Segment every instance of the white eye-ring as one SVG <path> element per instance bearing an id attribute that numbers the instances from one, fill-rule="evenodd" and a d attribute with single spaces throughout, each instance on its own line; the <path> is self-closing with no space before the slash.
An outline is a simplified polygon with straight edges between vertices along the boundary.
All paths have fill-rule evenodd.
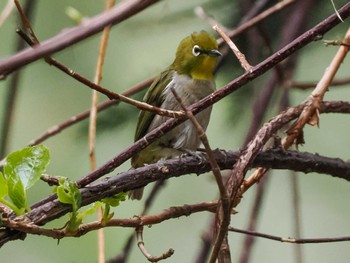
<path id="1" fill-rule="evenodd" d="M 198 45 L 194 45 L 192 50 L 192 54 L 195 56 L 199 56 L 201 54 L 201 50 L 199 46 Z"/>

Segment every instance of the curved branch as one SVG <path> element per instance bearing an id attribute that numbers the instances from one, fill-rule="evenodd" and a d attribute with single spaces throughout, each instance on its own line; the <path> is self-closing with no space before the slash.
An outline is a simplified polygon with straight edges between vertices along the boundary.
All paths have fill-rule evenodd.
<path id="1" fill-rule="evenodd" d="M 153 262 L 157 262 L 164 259 L 168 258 L 173 255 L 174 251 L 172 248 L 168 249 L 169 250 L 159 256 L 154 256 L 149 253 L 145 247 L 145 245 L 143 239 L 143 226 L 141 226 L 136 228 L 137 242 L 137 244 L 139 248 L 142 253 L 147 259 L 148 261 Z"/>

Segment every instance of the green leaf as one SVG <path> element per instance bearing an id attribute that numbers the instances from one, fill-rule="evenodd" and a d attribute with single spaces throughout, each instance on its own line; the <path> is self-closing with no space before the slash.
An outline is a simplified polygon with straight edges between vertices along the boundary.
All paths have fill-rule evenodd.
<path id="1" fill-rule="evenodd" d="M 2 173 L 0 171 L 0 199 L 2 199 L 6 196 L 8 195 L 8 187 L 5 179 Z"/>
<path id="2" fill-rule="evenodd" d="M 49 149 L 43 145 L 38 145 L 24 148 L 18 151 L 13 152 L 6 158 L 6 162 L 4 166 L 4 170 L 5 178 L 8 180 L 13 177 L 14 178 L 18 177 L 20 179 L 24 189 L 30 188 L 34 183 L 40 179 L 41 174 L 45 171 L 50 159 Z M 17 179 L 13 180 L 16 185 L 18 184 Z"/>
<path id="3" fill-rule="evenodd" d="M 76 184 L 71 181 L 67 178 L 60 178 L 59 181 L 59 186 L 57 186 L 56 191 L 58 197 L 60 202 L 66 204 L 71 204 L 73 208 L 73 212 L 76 212 L 80 206 L 81 202 L 81 194 Z"/>
<path id="4" fill-rule="evenodd" d="M 25 189 L 19 177 L 15 174 L 13 174 L 12 177 L 8 178 L 7 183 L 9 196 L 14 205 L 21 210 L 25 210 L 29 211 L 29 208 L 27 202 L 27 198 Z"/>
<path id="5" fill-rule="evenodd" d="M 12 203 L 6 200 L 5 197 L 9 194 L 9 190 L 7 181 L 5 180 L 4 176 L 0 171 L 0 201 L 11 209 L 18 215 L 24 214 L 29 208 L 27 206 L 25 194 L 24 195 L 24 199 L 21 192 L 21 191 L 12 190 L 11 192 L 15 192 L 16 193 L 11 196 L 17 201 L 15 201 L 16 203 L 19 207 L 16 206 L 12 200 Z M 11 182 L 10 181 L 11 187 L 12 188 L 17 188 L 12 186 Z M 24 189 L 21 186 L 20 189 Z"/>
<path id="6" fill-rule="evenodd" d="M 121 192 L 123 193 L 119 193 L 111 197 L 106 197 L 108 198 L 101 199 L 101 203 L 102 202 L 109 205 L 113 207 L 115 207 L 119 206 L 120 202 L 125 201 L 127 193 Z"/>
<path id="7" fill-rule="evenodd" d="M 110 206 L 115 207 L 119 206 L 120 202 L 125 201 L 127 193 L 122 192 L 110 197 L 108 197 L 101 200 L 101 202 L 105 204 L 105 206 L 103 209 L 103 215 L 102 219 L 103 221 L 107 221 L 113 217 L 114 213 L 110 213 Z"/>
<path id="8" fill-rule="evenodd" d="M 82 222 L 84 218 L 95 213 L 99 207 L 94 205 L 94 206 L 89 207 L 89 208 L 82 212 L 78 212 L 78 213 L 77 217 L 78 221 Z"/>

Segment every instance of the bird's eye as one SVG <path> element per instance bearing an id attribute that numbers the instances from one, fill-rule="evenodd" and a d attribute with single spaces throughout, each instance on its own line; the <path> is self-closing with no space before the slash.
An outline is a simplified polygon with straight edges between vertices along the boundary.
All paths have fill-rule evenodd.
<path id="1" fill-rule="evenodd" d="M 201 54 L 201 50 L 199 46 L 198 45 L 194 45 L 192 50 L 192 54 L 195 56 L 199 56 Z"/>

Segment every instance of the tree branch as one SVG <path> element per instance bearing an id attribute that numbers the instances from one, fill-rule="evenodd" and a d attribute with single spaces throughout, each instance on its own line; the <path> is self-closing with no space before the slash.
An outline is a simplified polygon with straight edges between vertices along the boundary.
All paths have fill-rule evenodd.
<path id="1" fill-rule="evenodd" d="M 162 163 L 158 163 L 120 173 L 115 176 L 109 177 L 95 182 L 80 190 L 82 195 L 82 206 L 85 206 L 103 198 L 144 186 L 149 183 L 159 180 L 167 179 L 191 173 L 202 174 L 211 170 L 210 164 L 206 161 L 198 165 L 198 159 L 192 156 L 169 160 Z M 274 149 L 259 153 L 251 165 L 251 168 L 261 166 L 273 169 L 289 169 L 305 173 L 314 172 L 327 174 L 350 181 L 350 163 L 334 158 L 328 158 L 316 154 L 304 153 L 293 151 L 285 151 L 281 149 Z M 30 221 L 32 225 L 41 225 L 60 217 L 71 211 L 71 206 L 62 204 L 56 198 L 39 206 L 34 208 L 22 217 Z M 226 152 L 218 150 L 214 152 L 214 156 L 221 169 L 230 169 L 240 156 L 239 152 Z M 0 246 L 9 241 L 24 236 L 8 229 L 0 228 Z M 6 217 L 3 213 L 3 217 L 16 221 L 17 217 L 13 214 L 9 214 L 8 210 L 1 209 L 2 213 L 6 212 Z M 133 224 L 129 227 L 134 227 L 137 225 Z M 143 220 L 143 224 L 148 224 Z M 124 226 L 130 226 L 125 223 Z"/>
<path id="2" fill-rule="evenodd" d="M 299 37 L 254 67 L 248 72 L 235 79 L 220 89 L 188 108 L 193 114 L 197 114 L 199 112 L 212 105 L 243 86 L 245 84 L 261 75 L 276 65 L 290 55 L 309 43 L 318 39 L 329 30 L 340 22 L 337 16 L 333 14 L 311 29 L 307 31 Z M 99 178 L 101 173 L 108 173 L 114 170 L 118 166 L 123 163 L 135 154 L 176 126 L 185 121 L 185 119 L 170 119 L 154 130 L 153 130 L 125 150 L 102 167 L 89 175 L 77 181 L 79 186 L 84 186 Z M 344 19 L 350 15 L 350 2 L 338 11 Z"/>
<path id="3" fill-rule="evenodd" d="M 10 73 L 29 63 L 33 62 L 50 54 L 52 54 L 76 43 L 93 35 L 103 30 L 104 27 L 110 24 L 115 25 L 140 12 L 149 6 L 159 1 L 160 0 L 131 0 L 129 1 L 125 1 L 111 9 L 84 21 L 81 25 L 68 29 L 66 29 L 57 35 L 47 40 L 42 42 L 40 46 L 38 46 L 34 49 L 28 48 L 6 59 L 0 60 L 0 78 L 3 78 Z"/>
<path id="4" fill-rule="evenodd" d="M 300 244 L 307 244 L 322 243 L 341 242 L 346 241 L 350 241 L 350 236 L 339 237 L 331 238 L 291 238 L 289 237 L 285 238 L 277 236 L 251 231 L 243 230 L 231 227 L 229 227 L 228 231 L 245 234 L 268 239 L 278 241 L 285 243 Z"/>

